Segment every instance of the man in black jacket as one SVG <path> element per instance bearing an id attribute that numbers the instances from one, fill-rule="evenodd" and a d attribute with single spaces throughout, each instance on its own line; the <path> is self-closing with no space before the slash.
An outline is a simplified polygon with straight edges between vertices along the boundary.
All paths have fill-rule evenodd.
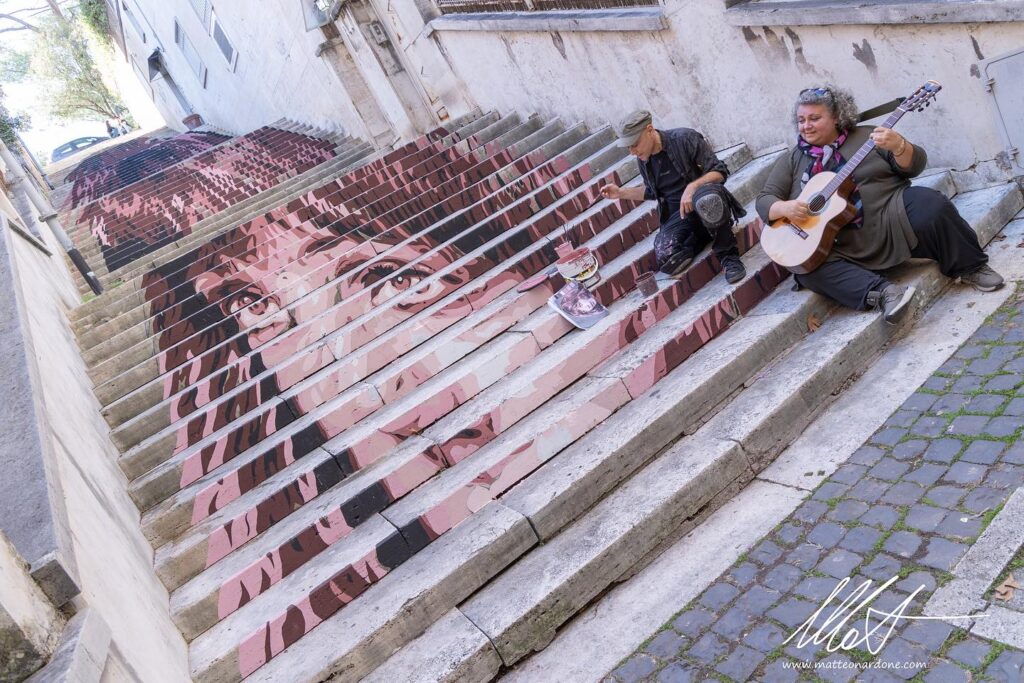
<path id="1" fill-rule="evenodd" d="M 640 110 L 629 115 L 618 127 L 619 143 L 637 158 L 644 185 L 630 188 L 608 185 L 601 188 L 602 196 L 611 199 L 646 200 L 657 199 L 661 225 L 655 240 L 655 253 L 659 270 L 674 276 L 680 276 L 709 241 L 729 283 L 737 283 L 745 277 L 745 269 L 739 258 L 735 237 L 732 230 L 736 218 L 745 215 L 745 211 L 723 184 L 729 172 L 725 163 L 718 159 L 702 135 L 693 129 L 683 128 L 660 130 L 653 127 L 651 113 Z"/>

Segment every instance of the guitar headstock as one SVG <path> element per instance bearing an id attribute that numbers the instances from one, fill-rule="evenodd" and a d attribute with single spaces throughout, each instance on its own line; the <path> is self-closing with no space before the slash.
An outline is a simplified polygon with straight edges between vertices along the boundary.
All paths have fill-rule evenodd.
<path id="1" fill-rule="evenodd" d="M 942 88 L 941 84 L 933 80 L 929 80 L 901 103 L 899 108 L 907 112 L 914 111 L 922 111 L 925 107 L 930 106 L 931 102 Z"/>

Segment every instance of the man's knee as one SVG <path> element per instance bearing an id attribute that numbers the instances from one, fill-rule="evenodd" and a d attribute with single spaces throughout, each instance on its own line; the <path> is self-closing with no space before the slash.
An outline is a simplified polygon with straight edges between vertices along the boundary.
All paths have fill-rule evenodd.
<path id="1" fill-rule="evenodd" d="M 693 199 L 694 209 L 704 226 L 712 235 L 722 228 L 729 228 L 734 224 L 735 220 L 728 192 L 722 183 L 707 183 L 697 188 Z"/>

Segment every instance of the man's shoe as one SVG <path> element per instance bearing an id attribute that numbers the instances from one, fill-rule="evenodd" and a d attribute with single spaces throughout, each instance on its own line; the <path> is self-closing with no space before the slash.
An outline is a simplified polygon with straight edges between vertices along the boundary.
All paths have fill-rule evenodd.
<path id="1" fill-rule="evenodd" d="M 884 312 L 884 318 L 886 322 L 893 325 L 899 322 L 909 310 L 909 305 L 917 289 L 913 286 L 907 287 L 890 283 L 880 294 L 880 304 Z"/>
<path id="2" fill-rule="evenodd" d="M 1001 288 L 1004 284 L 1004 278 L 986 264 L 980 268 L 970 273 L 962 274 L 960 277 L 961 282 L 968 284 L 980 291 L 987 292 L 994 291 Z"/>
<path id="3" fill-rule="evenodd" d="M 734 284 L 745 278 L 746 274 L 745 268 L 739 257 L 735 256 L 726 256 L 720 261 L 725 275 L 726 281 L 730 284 Z"/>
<path id="4" fill-rule="evenodd" d="M 665 273 L 674 278 L 682 275 L 691 264 L 693 260 L 693 255 L 687 251 L 679 251 L 667 258 L 660 268 L 661 272 Z"/>

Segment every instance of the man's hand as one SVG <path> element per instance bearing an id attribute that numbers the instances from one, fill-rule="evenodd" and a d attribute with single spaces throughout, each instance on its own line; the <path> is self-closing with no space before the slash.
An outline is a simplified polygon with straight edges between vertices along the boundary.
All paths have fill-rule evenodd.
<path id="1" fill-rule="evenodd" d="M 698 186 L 693 183 L 689 183 L 685 188 L 682 195 L 680 205 L 680 212 L 682 217 L 684 217 L 688 214 L 693 211 L 693 197 Z"/>
<path id="2" fill-rule="evenodd" d="M 622 188 L 613 184 L 601 186 L 600 192 L 603 197 L 607 199 L 618 199 L 622 198 Z"/>
<path id="3" fill-rule="evenodd" d="M 799 200 L 792 200 L 780 203 L 779 211 L 783 217 L 787 218 L 792 222 L 798 223 L 807 220 L 810 216 L 808 204 Z"/>

